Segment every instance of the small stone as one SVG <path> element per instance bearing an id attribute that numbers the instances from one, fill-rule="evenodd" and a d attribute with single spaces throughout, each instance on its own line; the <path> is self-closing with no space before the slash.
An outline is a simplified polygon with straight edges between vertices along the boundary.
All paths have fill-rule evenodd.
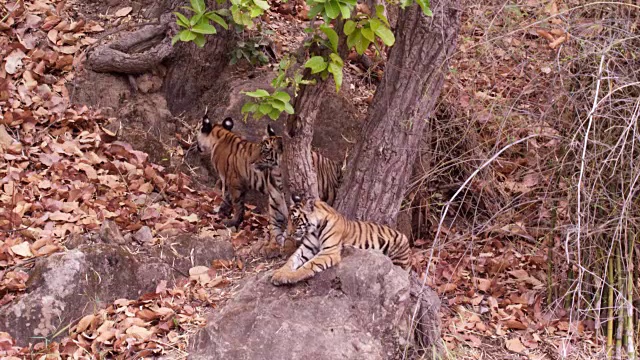
<path id="1" fill-rule="evenodd" d="M 153 239 L 153 235 L 150 228 L 147 226 L 142 226 L 133 236 L 134 239 L 141 244 L 150 244 Z"/>
<path id="2" fill-rule="evenodd" d="M 117 225 L 113 221 L 109 220 L 105 220 L 102 225 L 99 231 L 99 236 L 101 241 L 109 244 L 113 244 L 113 243 L 122 245 L 126 244 L 126 241 L 122 235 Z"/>

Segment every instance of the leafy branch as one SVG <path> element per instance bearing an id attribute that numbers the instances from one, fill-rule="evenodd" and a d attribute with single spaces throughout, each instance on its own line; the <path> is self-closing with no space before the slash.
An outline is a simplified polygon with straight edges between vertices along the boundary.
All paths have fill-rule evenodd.
<path id="1" fill-rule="evenodd" d="M 211 23 L 212 21 L 226 29 L 229 27 L 223 17 L 228 15 L 230 10 L 224 9 L 211 11 L 207 11 L 206 5 L 204 0 L 190 0 L 191 7 L 184 6 L 183 8 L 192 12 L 194 14 L 189 18 L 179 12 L 173 12 L 176 16 L 176 22 L 182 30 L 172 39 L 172 46 L 178 41 L 188 42 L 193 41 L 198 47 L 203 47 L 206 42 L 205 35 L 217 34 L 217 30 Z"/>

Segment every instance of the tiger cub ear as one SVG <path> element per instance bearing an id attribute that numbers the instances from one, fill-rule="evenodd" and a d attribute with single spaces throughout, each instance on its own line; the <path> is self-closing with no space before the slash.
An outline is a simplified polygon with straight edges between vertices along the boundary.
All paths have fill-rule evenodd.
<path id="1" fill-rule="evenodd" d="M 229 131 L 230 131 L 233 129 L 234 123 L 232 118 L 230 117 L 228 117 L 224 119 L 222 124 L 223 128 Z"/>
<path id="2" fill-rule="evenodd" d="M 276 136 L 277 135 L 275 131 L 269 123 L 267 126 L 267 135 L 270 137 Z"/>
<path id="3" fill-rule="evenodd" d="M 213 126 L 206 113 L 205 114 L 202 119 L 202 123 L 201 132 L 205 134 L 209 134 L 212 130 Z"/>

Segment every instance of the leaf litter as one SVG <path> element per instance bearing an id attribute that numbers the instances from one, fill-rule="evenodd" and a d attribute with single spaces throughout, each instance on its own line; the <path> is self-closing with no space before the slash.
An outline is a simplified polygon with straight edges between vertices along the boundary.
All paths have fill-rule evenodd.
<path id="1" fill-rule="evenodd" d="M 136 150 L 128 143 L 111 141 L 103 126 L 112 120 L 105 117 L 97 110 L 71 105 L 68 88 L 88 46 L 96 42 L 92 35 L 104 30 L 105 24 L 72 16 L 65 11 L 65 1 L 36 0 L 19 2 L 16 10 L 7 15 L 0 29 L 0 202 L 0 306 L 8 303 L 25 292 L 29 277 L 26 271 L 37 258 L 65 250 L 65 242 L 74 235 L 97 231 L 105 220 L 113 221 L 125 234 L 134 234 L 144 227 L 152 231 L 145 235 L 145 246 L 154 246 L 163 236 L 178 232 L 215 233 L 224 229 L 213 209 L 222 202 L 219 193 L 212 190 L 195 191 L 190 178 L 182 173 L 168 173 L 164 167 L 149 162 L 147 154 Z M 204 325 L 203 308 L 215 306 L 228 297 L 239 266 L 245 271 L 244 262 L 239 259 L 222 267 L 218 263 L 192 269 L 191 276 L 168 289 L 166 281 L 161 282 L 154 293 L 146 294 L 138 299 L 118 299 L 106 308 L 84 317 L 70 328 L 69 335 L 59 342 L 40 341 L 27 347 L 18 347 L 10 334 L 0 332 L 0 358 L 17 359 L 40 354 L 49 358 L 84 358 L 88 355 L 126 358 L 165 355 L 171 353 L 184 358 L 188 336 Z M 259 214 L 251 214 L 238 234 L 234 236 L 234 244 L 248 248 L 249 239 L 264 238 L 266 219 Z M 131 7 L 117 10 L 115 17 L 128 16 Z M 27 39 L 37 40 L 38 46 L 33 46 Z"/>

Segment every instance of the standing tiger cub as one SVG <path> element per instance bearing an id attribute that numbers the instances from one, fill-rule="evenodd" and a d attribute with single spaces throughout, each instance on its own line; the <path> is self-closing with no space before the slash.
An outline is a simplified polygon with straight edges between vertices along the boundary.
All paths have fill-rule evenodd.
<path id="1" fill-rule="evenodd" d="M 269 217 L 271 237 L 282 245 L 285 239 L 287 206 L 282 189 L 282 179 L 279 169 L 257 169 L 253 164 L 260 155 L 260 145 L 246 140 L 232 132 L 233 120 L 228 117 L 220 124 L 213 124 L 205 113 L 202 123 L 201 131 L 198 136 L 197 144 L 200 152 L 209 151 L 211 163 L 221 180 L 224 199 L 219 212 L 226 217 L 230 216 L 232 209 L 234 214 L 232 219 L 223 221 L 224 225 L 229 227 L 233 226 L 238 227 L 243 221 L 245 209 L 244 199 L 248 190 L 255 190 L 269 196 Z M 268 130 L 267 138 L 272 135 Z"/>
<path id="2" fill-rule="evenodd" d="M 391 259 L 394 264 L 409 271 L 411 265 L 409 241 L 405 235 L 386 226 L 368 222 L 349 220 L 321 200 L 309 200 L 304 204 L 299 197 L 293 196 L 294 204 L 290 210 L 290 224 L 293 228 L 293 236 L 297 241 L 302 240 L 302 244 L 288 260 L 284 266 L 274 272 L 270 281 L 275 285 L 293 284 L 312 277 L 317 273 L 335 265 L 341 261 L 341 253 L 343 246 L 349 245 L 362 249 L 369 249 L 380 250 Z"/>

